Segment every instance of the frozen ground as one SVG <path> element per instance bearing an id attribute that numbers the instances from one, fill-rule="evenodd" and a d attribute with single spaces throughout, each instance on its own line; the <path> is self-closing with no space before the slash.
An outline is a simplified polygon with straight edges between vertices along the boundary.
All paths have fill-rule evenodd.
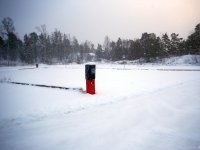
<path id="1" fill-rule="evenodd" d="M 19 82 L 62 86 L 67 87 L 80 87 L 85 89 L 84 65 L 50 66 L 44 65 L 40 65 L 38 69 L 33 69 L 35 66 L 11 67 L 0 67 L 0 101 L 0 149 L 5 150 L 20 150 L 24 149 L 35 150 L 53 149 L 70 150 L 87 150 L 91 149 L 100 150 L 104 149 L 123 150 L 147 150 L 151 149 L 158 150 L 200 150 L 200 66 L 183 65 L 175 66 L 149 65 L 126 65 L 126 66 L 114 64 L 97 64 L 96 87 L 97 95 L 90 95 L 83 92 L 68 90 L 64 90 L 11 84 L 3 82 L 9 80 Z"/>

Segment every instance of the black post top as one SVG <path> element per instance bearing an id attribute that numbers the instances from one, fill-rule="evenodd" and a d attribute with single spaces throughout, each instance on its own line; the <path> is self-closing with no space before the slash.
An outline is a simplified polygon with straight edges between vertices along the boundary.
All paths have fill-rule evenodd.
<path id="1" fill-rule="evenodd" d="M 86 64 L 85 67 L 85 76 L 86 80 L 94 80 L 95 79 L 96 65 L 94 64 Z"/>

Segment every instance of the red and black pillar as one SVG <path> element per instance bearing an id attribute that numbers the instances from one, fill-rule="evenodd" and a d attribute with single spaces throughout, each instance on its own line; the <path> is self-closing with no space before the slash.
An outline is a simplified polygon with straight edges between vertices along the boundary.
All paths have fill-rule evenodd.
<path id="1" fill-rule="evenodd" d="M 95 94 L 95 76 L 96 68 L 95 64 L 86 64 L 85 67 L 85 71 L 86 85 L 86 92 L 90 94 Z"/>

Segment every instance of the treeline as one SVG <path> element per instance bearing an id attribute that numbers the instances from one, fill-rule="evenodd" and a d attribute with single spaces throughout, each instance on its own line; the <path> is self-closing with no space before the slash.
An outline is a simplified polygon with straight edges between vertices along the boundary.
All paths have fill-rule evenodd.
<path id="1" fill-rule="evenodd" d="M 166 33 L 160 37 L 153 33 L 143 33 L 141 38 L 133 40 L 127 40 L 119 38 L 116 42 L 110 40 L 108 36 L 106 36 L 102 45 L 100 44 L 95 48 L 94 44 L 86 40 L 84 43 L 79 43 L 76 37 L 71 38 L 70 35 L 64 34 L 57 29 L 53 32 L 49 34 L 45 25 L 37 27 L 37 33 L 33 32 L 29 34 L 25 34 L 23 41 L 17 36 L 13 22 L 11 18 L 8 17 L 3 19 L 1 23 L 0 34 L 0 60 L 13 61 L 19 61 L 30 64 L 37 63 L 45 63 L 49 64 L 54 63 L 72 63 L 70 62 L 83 63 L 89 61 L 100 61 L 104 59 L 107 60 L 114 61 L 126 59 L 127 60 L 133 60 L 142 58 L 147 62 L 151 62 L 157 59 L 174 56 L 177 56 L 189 54 L 200 54 L 200 24 L 196 25 L 194 32 L 185 40 L 175 33 L 169 35 Z"/>

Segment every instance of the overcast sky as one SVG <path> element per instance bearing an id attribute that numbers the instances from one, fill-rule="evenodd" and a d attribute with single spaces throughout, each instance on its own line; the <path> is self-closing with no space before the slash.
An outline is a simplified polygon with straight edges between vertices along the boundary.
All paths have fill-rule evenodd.
<path id="1" fill-rule="evenodd" d="M 56 28 L 64 33 L 69 34 L 72 36 L 76 36 L 80 43 L 86 40 L 92 41 L 94 44 L 103 43 L 105 35 L 108 35 L 112 40 L 116 40 L 119 37 L 127 39 L 133 39 L 141 37 L 141 34 L 145 32 L 154 32 L 159 36 L 166 32 L 170 34 L 171 32 L 179 33 L 181 37 L 186 38 L 192 32 L 194 28 L 200 21 L 200 0 L 0 0 L 0 16 L 1 22 L 4 17 L 10 17 L 13 19 L 16 30 L 21 39 L 25 33 L 36 31 L 35 27 L 43 24 L 47 24 L 47 29 L 50 33 Z"/>

